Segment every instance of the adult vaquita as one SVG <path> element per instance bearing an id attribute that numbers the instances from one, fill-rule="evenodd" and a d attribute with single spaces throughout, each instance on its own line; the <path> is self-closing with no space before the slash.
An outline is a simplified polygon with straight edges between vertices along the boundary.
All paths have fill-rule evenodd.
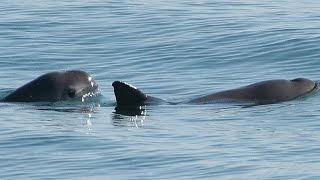
<path id="1" fill-rule="evenodd" d="M 289 80 L 282 79 L 274 80 L 269 80 L 260 82 L 237 88 L 214 93 L 207 95 L 198 97 L 185 102 L 183 103 L 196 104 L 204 104 L 228 102 L 242 102 L 251 103 L 255 105 L 269 104 L 292 100 L 309 94 L 317 89 L 317 83 L 311 80 L 304 78 L 295 78 L 297 79 Z M 118 81 L 114 81 L 112 84 L 113 87 L 118 109 L 120 108 L 137 107 L 145 105 L 152 105 L 156 104 L 167 103 L 167 102 L 161 99 L 147 95 L 137 88 L 131 85 L 124 82 Z"/>
<path id="2" fill-rule="evenodd" d="M 99 87 L 95 80 L 87 72 L 78 70 L 68 70 L 70 71 L 54 72 L 46 73 L 18 88 L 3 98 L 1 101 L 6 102 L 51 102 L 64 101 L 76 98 L 82 97 L 85 95 L 98 93 Z"/>

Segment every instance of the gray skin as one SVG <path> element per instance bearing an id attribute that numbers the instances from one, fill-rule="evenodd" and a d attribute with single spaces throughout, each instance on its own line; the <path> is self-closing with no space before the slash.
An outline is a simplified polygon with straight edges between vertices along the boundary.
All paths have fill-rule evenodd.
<path id="1" fill-rule="evenodd" d="M 94 92 L 98 90 L 98 86 L 94 79 L 87 73 L 83 71 L 75 70 L 60 72 L 51 72 L 40 76 L 34 80 L 22 86 L 11 93 L 2 99 L 1 101 L 6 102 L 52 102 L 63 101 L 80 97 L 90 92 Z"/>
<path id="2" fill-rule="evenodd" d="M 292 100 L 305 95 L 313 91 L 317 86 L 315 82 L 308 79 L 302 78 L 297 78 L 292 80 L 272 80 L 264 81 L 256 83 L 246 86 L 234 89 L 219 92 L 208 95 L 191 100 L 189 103 L 208 103 L 220 101 L 230 102 L 249 101 L 253 102 L 256 104 L 267 104 L 280 102 Z"/>
<path id="3" fill-rule="evenodd" d="M 303 96 L 311 92 L 316 89 L 317 85 L 315 82 L 308 79 L 302 78 L 299 78 L 291 80 L 272 80 L 264 81 L 256 83 L 246 86 L 234 89 L 219 92 L 197 98 L 190 100 L 185 103 L 198 104 L 216 103 L 223 102 L 251 102 L 255 104 L 268 104 L 280 102 L 287 101 Z M 165 102 L 158 98 L 146 95 L 134 86 L 118 81 L 113 82 L 114 92 L 116 97 L 117 103 L 117 108 L 130 107 L 135 107 L 144 105 L 157 104 Z"/>

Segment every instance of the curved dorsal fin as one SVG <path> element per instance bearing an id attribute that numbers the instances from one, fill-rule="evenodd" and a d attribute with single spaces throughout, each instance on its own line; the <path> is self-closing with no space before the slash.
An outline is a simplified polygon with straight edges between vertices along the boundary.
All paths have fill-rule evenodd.
<path id="1" fill-rule="evenodd" d="M 117 105 L 120 106 L 137 106 L 144 105 L 144 102 L 148 99 L 146 95 L 138 89 L 135 87 L 129 84 L 119 81 L 114 81 L 112 84 L 112 85 L 114 89 L 114 93 L 116 97 Z"/>

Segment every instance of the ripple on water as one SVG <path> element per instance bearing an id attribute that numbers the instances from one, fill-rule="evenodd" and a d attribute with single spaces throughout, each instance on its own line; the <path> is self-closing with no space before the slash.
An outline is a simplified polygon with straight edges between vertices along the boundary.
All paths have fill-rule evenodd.
<path id="1" fill-rule="evenodd" d="M 103 97 L 86 108 L 72 103 L 52 106 L 38 106 L 33 104 L 1 103 L 0 159 L 1 177 L 11 179 L 41 179 L 45 178 L 60 179 L 88 178 L 137 179 L 235 179 L 265 179 L 310 179 L 319 177 L 319 116 L 317 95 L 283 103 L 245 108 L 235 105 L 207 105 L 199 106 L 180 104 L 148 107 L 142 116 L 128 116 L 115 114 L 115 100 L 111 83 L 115 80 L 121 80 L 132 84 L 149 94 L 169 101 L 178 102 L 220 90 L 233 88 L 268 79 L 305 77 L 318 81 L 319 53 L 319 7 L 316 1 L 290 2 L 286 0 L 274 2 L 220 1 L 159 1 L 155 2 L 140 0 L 134 2 L 124 1 L 41 1 L 29 1 L 14 0 L 0 4 L 0 50 L 1 96 L 44 73 L 57 70 L 77 69 L 88 71 L 100 84 Z"/>

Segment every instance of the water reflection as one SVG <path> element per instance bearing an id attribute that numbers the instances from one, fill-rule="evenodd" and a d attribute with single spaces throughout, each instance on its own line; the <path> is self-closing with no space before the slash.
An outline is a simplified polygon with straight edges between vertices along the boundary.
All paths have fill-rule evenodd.
<path id="1" fill-rule="evenodd" d="M 121 106 L 123 107 L 116 106 L 118 107 L 115 107 L 115 112 L 116 114 L 120 114 L 130 116 L 145 116 L 146 114 L 146 106 L 140 106 L 136 107 L 136 106 L 125 107 Z"/>
<path id="2" fill-rule="evenodd" d="M 121 108 L 117 107 L 116 106 L 115 111 L 112 116 L 112 123 L 114 126 L 131 127 L 142 127 L 144 126 L 144 122 L 147 115 L 146 108 L 146 106 L 141 106 L 139 107 Z"/>

